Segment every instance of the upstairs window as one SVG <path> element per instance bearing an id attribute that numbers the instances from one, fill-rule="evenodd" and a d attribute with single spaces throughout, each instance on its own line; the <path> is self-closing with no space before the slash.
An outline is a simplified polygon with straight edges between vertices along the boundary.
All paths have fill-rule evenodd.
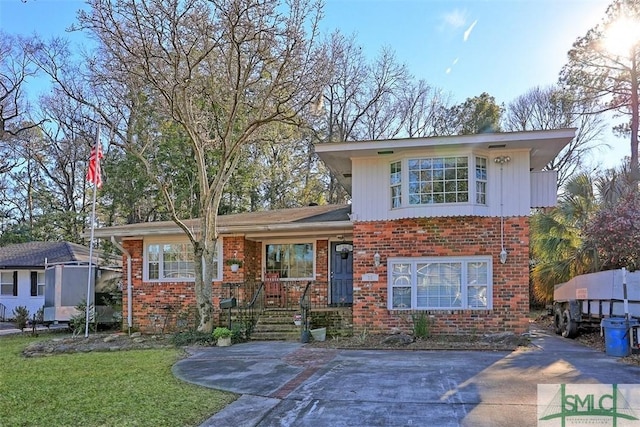
<path id="1" fill-rule="evenodd" d="M 468 202 L 468 157 L 433 157 L 432 158 L 412 159 L 408 160 L 409 184 L 409 205 Z"/>
<path id="2" fill-rule="evenodd" d="M 486 204 L 487 173 L 487 159 L 482 157 L 476 157 L 476 204 Z"/>
<path id="3" fill-rule="evenodd" d="M 448 156 L 446 157 L 433 157 L 413 158 L 402 161 L 397 161 L 390 164 L 390 174 L 391 208 L 398 208 L 404 205 L 410 206 L 455 203 L 467 203 L 486 204 L 487 174 L 487 159 L 483 157 L 471 157 L 474 161 L 472 165 L 468 156 Z M 405 165 L 406 171 L 404 177 L 402 172 Z M 406 194 L 404 200 L 402 194 Z M 403 183 L 403 178 L 407 180 Z"/>
<path id="4" fill-rule="evenodd" d="M 397 208 L 401 206 L 401 198 L 402 192 L 401 190 L 402 178 L 401 174 L 402 170 L 402 162 L 395 162 L 390 165 L 391 168 L 390 173 L 391 199 L 392 201 L 392 208 Z"/>

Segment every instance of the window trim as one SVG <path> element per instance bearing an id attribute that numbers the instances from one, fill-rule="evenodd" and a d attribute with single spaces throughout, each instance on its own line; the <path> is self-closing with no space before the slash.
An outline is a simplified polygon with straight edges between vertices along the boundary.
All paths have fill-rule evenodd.
<path id="1" fill-rule="evenodd" d="M 312 248 L 312 277 L 279 278 L 282 281 L 292 281 L 315 280 L 316 273 L 317 243 L 317 239 L 300 239 L 288 240 L 290 239 L 282 240 L 283 239 L 264 241 L 262 244 L 262 262 L 263 280 L 265 275 L 267 272 L 267 245 L 285 245 L 306 244 L 310 244 Z"/>
<path id="2" fill-rule="evenodd" d="M 143 282 L 160 283 L 185 282 L 195 282 L 195 277 L 190 278 L 186 277 L 167 278 L 149 279 L 149 258 L 148 249 L 150 245 L 179 244 L 189 244 L 189 241 L 183 238 L 177 237 L 168 237 L 166 238 L 147 238 L 143 240 L 143 257 L 144 261 L 143 266 Z M 217 276 L 213 278 L 212 282 L 219 282 L 223 281 L 222 257 L 223 251 L 223 239 L 222 237 L 217 240 Z"/>
<path id="3" fill-rule="evenodd" d="M 420 155 L 414 154 L 391 160 L 387 163 L 388 195 L 387 201 L 391 210 L 407 208 L 415 208 L 445 206 L 488 206 L 488 199 L 489 165 L 488 156 L 483 153 L 469 152 L 463 153 L 452 153 L 444 155 L 426 154 Z M 425 203 L 409 204 L 409 162 L 413 160 L 432 159 L 461 158 L 459 157 L 467 157 L 467 202 L 459 202 Z M 486 162 L 486 167 L 487 179 L 480 181 L 485 183 L 485 203 L 477 203 L 478 192 L 477 191 L 477 173 L 478 158 L 483 158 Z M 393 178 L 392 166 L 400 163 L 400 183 L 394 183 Z M 399 188 L 399 205 L 394 205 L 393 190 L 394 186 Z"/>
<path id="4" fill-rule="evenodd" d="M 440 257 L 390 257 L 387 261 L 387 308 L 391 311 L 403 311 L 420 310 L 439 311 L 468 310 L 489 311 L 493 309 L 493 260 L 491 256 L 478 255 L 474 256 L 448 257 L 446 256 Z M 487 303 L 486 307 L 472 307 L 468 305 L 468 287 L 473 286 L 468 283 L 461 286 L 461 301 L 464 303 L 457 307 L 419 307 L 417 304 L 417 278 L 415 274 L 415 264 L 430 263 L 462 263 L 461 274 L 464 282 L 467 275 L 467 267 L 469 263 L 478 262 L 487 262 L 487 291 L 486 293 Z M 393 307 L 393 273 L 392 264 L 397 264 L 399 263 L 407 263 L 412 264 L 411 285 L 411 306 L 406 308 Z"/>
<path id="5" fill-rule="evenodd" d="M 17 295 L 15 291 L 15 277 L 17 273 L 16 271 L 5 270 L 1 270 L 3 271 L 0 271 L 0 296 L 5 297 L 17 297 Z M 11 292 L 9 293 L 5 293 L 1 292 L 2 286 L 11 286 Z M 6 275 L 10 276 L 10 282 L 2 282 L 2 277 L 1 279 L 2 274 L 6 274 Z"/>
<path id="6" fill-rule="evenodd" d="M 37 272 L 38 276 L 37 286 L 38 288 L 37 297 L 44 297 L 45 295 L 46 289 L 45 272 L 43 271 L 39 271 Z M 42 289 L 42 293 L 40 293 L 40 289 Z M 42 279 L 42 281 L 40 281 L 40 276 Z"/>

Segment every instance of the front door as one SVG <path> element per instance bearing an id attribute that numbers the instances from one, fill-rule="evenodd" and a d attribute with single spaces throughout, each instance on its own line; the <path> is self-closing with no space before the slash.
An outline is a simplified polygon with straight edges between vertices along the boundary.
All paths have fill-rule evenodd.
<path id="1" fill-rule="evenodd" d="M 352 242 L 331 242 L 331 249 L 330 282 L 330 304 L 334 306 L 351 305 L 353 302 L 353 246 Z"/>

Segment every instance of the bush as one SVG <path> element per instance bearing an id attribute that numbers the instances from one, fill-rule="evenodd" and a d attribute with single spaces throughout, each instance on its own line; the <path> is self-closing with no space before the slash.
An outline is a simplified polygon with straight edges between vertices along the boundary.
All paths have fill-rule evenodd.
<path id="1" fill-rule="evenodd" d="M 428 338 L 430 335 L 430 325 L 429 320 L 425 312 L 419 312 L 421 313 L 416 313 L 412 315 L 413 325 L 413 331 L 414 337 L 419 338 Z"/>
<path id="2" fill-rule="evenodd" d="M 13 309 L 13 315 L 18 329 L 23 330 L 26 326 L 29 319 L 29 310 L 24 306 L 19 306 Z"/>
<path id="3" fill-rule="evenodd" d="M 212 334 L 196 331 L 198 330 L 189 330 L 176 333 L 171 337 L 171 342 L 175 345 L 181 347 L 181 346 L 196 345 L 203 345 L 208 346 L 213 345 L 214 341 L 212 335 Z"/>
<path id="4" fill-rule="evenodd" d="M 78 335 L 84 333 L 86 329 L 86 323 L 87 307 L 86 300 L 82 300 L 75 308 L 79 313 L 71 317 L 69 325 L 73 332 L 73 335 Z M 94 332 L 96 331 L 95 312 L 94 306 L 90 304 L 89 308 L 89 330 Z"/>

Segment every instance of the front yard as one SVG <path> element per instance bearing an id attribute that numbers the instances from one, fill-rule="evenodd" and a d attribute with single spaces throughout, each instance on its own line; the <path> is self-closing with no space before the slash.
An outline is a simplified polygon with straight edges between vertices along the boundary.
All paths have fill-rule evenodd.
<path id="1" fill-rule="evenodd" d="M 171 372 L 171 366 L 183 356 L 182 350 L 176 348 L 65 354 L 48 357 L 25 358 L 20 354 L 26 346 L 36 340 L 46 340 L 57 337 L 46 333 L 38 338 L 27 336 L 0 336 L 0 424 L 11 426 L 196 426 L 237 398 L 232 394 L 208 389 L 184 383 L 176 379 Z"/>

